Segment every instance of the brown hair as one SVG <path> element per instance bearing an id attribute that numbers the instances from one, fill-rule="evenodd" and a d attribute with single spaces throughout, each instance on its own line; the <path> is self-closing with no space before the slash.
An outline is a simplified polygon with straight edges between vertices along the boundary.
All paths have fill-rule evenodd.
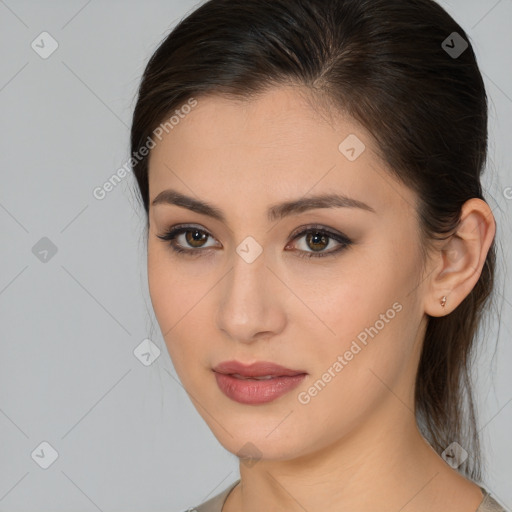
<path id="1" fill-rule="evenodd" d="M 465 32 L 440 5 L 431 0 L 209 0 L 177 24 L 150 58 L 141 81 L 131 129 L 131 149 L 134 154 L 144 145 L 155 129 L 175 109 L 192 97 L 210 94 L 222 94 L 235 98 L 250 98 L 272 86 L 300 85 L 334 110 L 343 111 L 362 124 L 374 137 L 381 157 L 394 175 L 417 194 L 419 201 L 418 211 L 424 255 L 433 240 L 445 240 L 455 231 L 460 219 L 461 207 L 470 197 L 483 199 L 480 177 L 485 165 L 487 148 L 487 97 L 474 52 Z M 477 284 L 459 306 L 447 316 L 429 318 L 416 380 L 415 393 L 416 417 L 420 431 L 439 454 L 455 440 L 471 455 L 458 470 L 476 481 L 481 478 L 481 457 L 470 375 L 474 342 L 485 304 L 494 287 L 495 246 L 493 241 Z M 148 214 L 148 157 L 133 161 L 133 170 L 144 209 Z M 441 44 L 455 32 L 469 45 L 459 56 L 450 55 Z"/>

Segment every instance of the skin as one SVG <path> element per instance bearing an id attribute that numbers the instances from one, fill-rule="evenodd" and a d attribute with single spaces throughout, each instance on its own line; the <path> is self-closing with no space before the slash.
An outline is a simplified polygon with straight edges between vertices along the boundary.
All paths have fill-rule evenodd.
<path id="1" fill-rule="evenodd" d="M 148 274 L 151 300 L 175 370 L 199 413 L 225 448 L 236 455 L 245 446 L 245 456 L 252 456 L 247 446 L 256 446 L 260 456 L 253 464 L 240 463 L 241 483 L 230 493 L 222 512 L 299 511 L 433 511 L 474 512 L 482 500 L 481 490 L 446 464 L 419 434 L 414 417 L 414 381 L 428 315 L 441 316 L 452 312 L 475 286 L 496 230 L 493 216 L 486 202 L 473 198 L 464 205 L 459 232 L 431 253 L 426 265 L 422 266 L 415 194 L 389 175 L 368 132 L 353 120 L 340 114 L 328 120 L 298 87 L 281 86 L 245 102 L 218 96 L 198 97 L 198 105 L 150 151 L 149 184 L 150 203 L 162 190 L 170 188 L 210 203 L 225 212 L 226 223 L 176 205 L 159 204 L 149 207 Z M 300 387 L 266 405 L 244 405 L 231 400 L 219 390 L 211 368 L 220 362 L 233 359 L 247 363 L 264 360 L 309 373 Z M 356 208 L 317 208 L 269 223 L 266 214 L 268 206 L 314 194 L 337 192 L 368 203 L 376 213 Z M 299 403 L 297 395 L 311 387 L 346 350 L 361 331 L 371 326 L 397 302 L 403 307 L 308 404 Z M 300 251 L 313 253 L 316 246 L 304 236 L 294 240 L 290 236 L 295 229 L 312 224 L 346 235 L 353 243 L 337 254 L 319 258 L 300 258 Z M 182 234 L 177 240 L 182 247 L 204 253 L 191 258 L 173 252 L 168 242 L 157 237 L 179 223 L 191 224 L 211 235 L 202 244 L 192 245 Z M 349 161 L 337 148 L 349 134 L 356 134 L 367 148 L 355 161 Z M 250 264 L 238 255 L 235 248 L 249 235 L 263 248 L 263 253 Z M 329 238 L 320 252 L 330 252 L 340 244 Z M 445 309 L 439 304 L 442 295 L 449 297 Z"/>

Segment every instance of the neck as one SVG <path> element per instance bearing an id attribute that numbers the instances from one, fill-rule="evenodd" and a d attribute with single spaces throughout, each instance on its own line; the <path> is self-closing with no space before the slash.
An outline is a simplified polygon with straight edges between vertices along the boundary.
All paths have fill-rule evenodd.
<path id="1" fill-rule="evenodd" d="M 395 399 L 394 414 L 389 415 L 389 403 L 386 410 L 388 422 L 377 413 L 363 426 L 338 440 L 315 451 L 289 460 L 259 460 L 253 465 L 240 464 L 241 483 L 230 493 L 222 512 L 259 512 L 263 510 L 311 511 L 338 512 L 347 510 L 363 512 L 408 510 L 412 512 L 418 510 L 436 510 L 435 503 L 439 504 L 439 511 L 454 499 L 452 511 L 475 510 L 483 497 L 477 486 L 464 478 L 446 464 L 420 434 L 412 412 L 407 410 L 402 402 Z M 459 498 L 467 492 L 467 498 Z M 453 494 L 455 487 L 460 491 Z"/>

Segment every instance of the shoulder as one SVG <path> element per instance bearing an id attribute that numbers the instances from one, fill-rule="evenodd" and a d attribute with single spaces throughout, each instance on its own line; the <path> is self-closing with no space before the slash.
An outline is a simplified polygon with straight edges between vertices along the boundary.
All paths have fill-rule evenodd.
<path id="1" fill-rule="evenodd" d="M 195 507 L 190 508 L 183 512 L 222 512 L 222 507 L 226 500 L 228 495 L 234 487 L 241 481 L 239 479 L 231 484 L 225 489 L 208 500 Z M 484 497 L 476 512 L 509 512 L 491 496 L 487 490 L 480 486 Z"/>
<path id="2" fill-rule="evenodd" d="M 483 500 L 478 508 L 476 512 L 507 512 L 507 510 L 492 497 L 487 490 L 482 487 L 480 487 L 484 496 Z"/>
<path id="3" fill-rule="evenodd" d="M 232 489 L 238 484 L 240 480 L 237 480 L 231 484 L 226 488 L 222 491 L 206 501 L 194 507 L 188 509 L 184 512 L 222 512 L 222 507 Z"/>

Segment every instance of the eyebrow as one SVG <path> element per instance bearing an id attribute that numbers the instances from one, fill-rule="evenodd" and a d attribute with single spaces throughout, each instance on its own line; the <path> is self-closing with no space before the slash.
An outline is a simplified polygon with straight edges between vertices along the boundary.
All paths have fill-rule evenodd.
<path id="1" fill-rule="evenodd" d="M 338 194 L 323 194 L 296 199 L 273 205 L 267 210 L 267 219 L 272 222 L 294 214 L 301 213 L 312 209 L 327 208 L 338 208 L 342 207 L 357 208 L 376 213 L 372 207 L 361 201 Z M 209 216 L 226 224 L 226 218 L 223 211 L 211 204 L 183 194 L 173 189 L 166 189 L 159 193 L 151 203 L 152 207 L 158 204 L 168 204 L 182 207 L 203 215 Z"/>

